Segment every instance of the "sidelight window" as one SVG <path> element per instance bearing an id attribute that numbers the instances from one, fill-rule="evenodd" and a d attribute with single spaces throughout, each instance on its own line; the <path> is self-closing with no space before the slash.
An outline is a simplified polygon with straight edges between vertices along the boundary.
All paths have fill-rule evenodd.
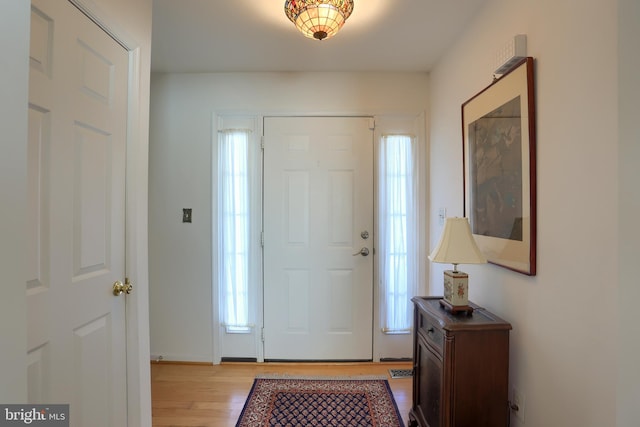
<path id="1" fill-rule="evenodd" d="M 251 199 L 250 185 L 251 181 L 249 164 L 250 160 L 250 130 L 226 130 L 219 133 L 218 169 L 219 173 L 218 228 L 219 284 L 223 325 L 228 333 L 247 333 L 251 331 L 249 320 L 249 297 L 251 274 L 250 266 L 251 256 Z"/>
<path id="2" fill-rule="evenodd" d="M 379 208 L 379 267 L 382 331 L 386 333 L 409 333 L 412 325 L 412 308 L 410 299 L 415 293 L 418 264 L 417 254 L 418 228 L 416 145 L 415 138 L 409 135 L 384 135 L 381 140 L 379 156 L 379 192 L 378 196 Z"/>

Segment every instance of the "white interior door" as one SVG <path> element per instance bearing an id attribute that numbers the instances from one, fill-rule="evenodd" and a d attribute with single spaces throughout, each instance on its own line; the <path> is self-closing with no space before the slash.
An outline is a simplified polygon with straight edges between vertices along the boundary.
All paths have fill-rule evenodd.
<path id="1" fill-rule="evenodd" d="M 112 287 L 115 281 L 123 281 L 125 272 L 125 163 L 128 56 L 125 50 L 66 0 L 33 0 L 32 8 L 28 167 L 29 228 L 28 337 L 28 397 L 31 403 L 70 403 L 70 426 L 127 426 L 126 390 L 125 296 L 113 296 Z"/>
<path id="2" fill-rule="evenodd" d="M 372 360 L 373 255 L 373 120 L 369 118 L 345 117 L 268 117 L 264 123 L 264 353 L 265 360 Z M 367 256 L 358 254 L 363 247 L 369 252 Z"/>

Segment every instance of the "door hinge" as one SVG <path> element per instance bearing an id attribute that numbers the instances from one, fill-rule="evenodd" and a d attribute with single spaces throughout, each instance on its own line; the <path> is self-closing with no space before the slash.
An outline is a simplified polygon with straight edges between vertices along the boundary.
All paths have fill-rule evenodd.
<path id="1" fill-rule="evenodd" d="M 264 248 L 264 231 L 261 232 L 260 241 L 261 247 Z"/>
<path id="2" fill-rule="evenodd" d="M 375 130 L 375 118 L 370 118 L 369 121 L 369 129 L 371 130 Z"/>
<path id="3" fill-rule="evenodd" d="M 265 342 L 264 327 L 262 327 L 261 330 L 261 341 L 264 343 Z"/>
<path id="4" fill-rule="evenodd" d="M 265 137 L 263 136 L 265 135 L 261 136 L 261 140 L 260 145 L 261 150 L 264 151 L 265 144 L 264 141 Z"/>

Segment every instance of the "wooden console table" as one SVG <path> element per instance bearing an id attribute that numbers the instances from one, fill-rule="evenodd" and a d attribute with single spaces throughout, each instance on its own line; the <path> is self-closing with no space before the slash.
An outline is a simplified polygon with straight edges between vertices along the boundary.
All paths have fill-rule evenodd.
<path id="1" fill-rule="evenodd" d="M 508 393 L 509 353 L 509 333 L 511 325 L 488 311 L 472 303 L 473 313 L 452 314 L 439 304 L 441 297 L 414 297 L 414 345 L 413 356 L 414 364 L 412 409 L 409 414 L 409 427 L 507 427 L 509 419 Z"/>

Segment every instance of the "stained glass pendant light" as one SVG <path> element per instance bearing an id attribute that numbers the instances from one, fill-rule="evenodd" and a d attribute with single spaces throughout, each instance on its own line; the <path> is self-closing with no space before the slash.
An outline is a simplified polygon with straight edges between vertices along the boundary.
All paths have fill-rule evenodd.
<path id="1" fill-rule="evenodd" d="M 354 5 L 353 0 L 286 0 L 284 6 L 285 12 L 287 16 L 306 37 L 322 40 L 330 38 L 338 32 L 346 20 L 352 13 Z"/>

